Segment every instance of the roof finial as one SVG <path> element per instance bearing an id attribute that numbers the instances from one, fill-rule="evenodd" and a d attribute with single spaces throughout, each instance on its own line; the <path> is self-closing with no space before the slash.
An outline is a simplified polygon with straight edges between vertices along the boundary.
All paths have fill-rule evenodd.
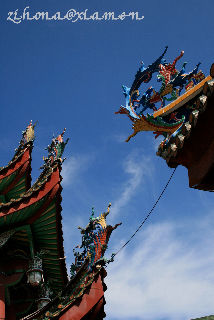
<path id="1" fill-rule="evenodd" d="M 66 128 L 64 128 L 64 130 L 62 134 L 55 138 L 54 137 L 54 133 L 52 140 L 51 145 L 47 145 L 49 146 L 44 150 L 48 150 L 48 157 L 46 158 L 43 157 L 44 162 L 45 162 L 43 166 L 39 169 L 49 167 L 53 164 L 54 161 L 59 160 L 62 162 L 66 159 L 64 158 L 62 161 L 61 157 L 64 151 L 66 145 L 69 139 L 69 137 L 66 141 L 65 143 L 63 140 L 63 136 L 65 132 Z"/>
<path id="2" fill-rule="evenodd" d="M 26 127 L 25 131 L 22 131 L 22 138 L 20 142 L 19 143 L 19 147 L 15 149 L 16 153 L 15 152 L 15 156 L 17 156 L 19 152 L 25 148 L 28 143 L 32 143 L 32 145 L 35 139 L 35 136 L 34 129 L 38 121 L 33 125 L 32 124 L 32 120 L 30 120 L 30 124 Z"/>

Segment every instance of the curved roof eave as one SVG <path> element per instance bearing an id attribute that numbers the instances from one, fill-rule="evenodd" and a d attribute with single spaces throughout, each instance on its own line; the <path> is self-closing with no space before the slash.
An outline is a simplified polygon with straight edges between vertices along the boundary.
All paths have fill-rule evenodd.
<path id="1" fill-rule="evenodd" d="M 0 194 L 6 196 L 8 192 L 9 192 L 13 189 L 15 189 L 17 185 L 19 185 L 21 179 L 24 178 L 24 182 L 23 180 L 22 183 L 24 186 L 25 192 L 30 188 L 31 184 L 31 154 L 33 146 L 32 143 L 28 143 L 24 149 L 8 163 L 8 165 L 0 168 Z M 16 193 L 16 196 L 21 194 L 24 191 Z"/>
<path id="2" fill-rule="evenodd" d="M 27 225 L 31 225 L 38 220 L 56 198 L 55 222 L 56 226 L 53 230 L 56 234 L 57 242 L 57 260 L 60 259 L 59 261 L 61 277 L 65 286 L 68 282 L 66 265 L 64 255 L 63 239 L 61 209 L 60 202 L 61 204 L 61 190 L 60 161 L 58 160 L 53 163 L 52 167 L 44 169 L 39 178 L 29 190 L 18 199 L 13 199 L 8 203 L 0 205 L 0 233 Z"/>

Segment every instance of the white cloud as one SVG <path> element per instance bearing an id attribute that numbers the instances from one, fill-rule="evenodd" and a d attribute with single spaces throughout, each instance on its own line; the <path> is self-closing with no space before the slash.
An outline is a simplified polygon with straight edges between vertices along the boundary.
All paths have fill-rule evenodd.
<path id="1" fill-rule="evenodd" d="M 93 156 L 87 155 L 75 155 L 77 156 L 73 156 L 66 158 L 65 162 L 63 163 L 62 170 L 61 174 L 63 178 L 62 184 L 65 186 L 66 185 L 70 185 L 74 183 L 76 184 L 81 173 L 82 173 L 90 166 L 92 159 L 93 161 Z"/>
<path id="2" fill-rule="evenodd" d="M 209 227 L 205 232 L 200 223 L 192 230 L 183 225 L 184 233 L 181 237 L 176 236 L 182 226 L 178 226 L 172 223 L 161 223 L 149 227 L 143 232 L 139 233 L 133 241 L 115 257 L 115 262 L 110 265 L 107 269 L 108 275 L 105 281 L 108 287 L 105 296 L 107 303 L 105 309 L 108 319 L 144 319 L 148 320 L 167 319 L 186 320 L 204 316 L 214 314 L 213 304 L 214 296 L 214 288 L 213 284 L 214 280 L 214 258 L 213 237 L 213 233 Z M 134 246 L 133 251 L 129 250 Z"/>
<path id="3" fill-rule="evenodd" d="M 114 202 L 111 209 L 111 216 L 117 214 L 124 206 L 128 204 L 137 191 L 137 189 L 143 189 L 143 184 L 144 178 L 149 175 L 150 180 L 152 180 L 153 166 L 149 158 L 141 154 L 139 150 L 135 150 L 124 160 L 123 165 L 124 172 L 129 175 L 128 180 L 122 184 L 119 189 L 121 190 L 118 193 L 117 198 Z"/>

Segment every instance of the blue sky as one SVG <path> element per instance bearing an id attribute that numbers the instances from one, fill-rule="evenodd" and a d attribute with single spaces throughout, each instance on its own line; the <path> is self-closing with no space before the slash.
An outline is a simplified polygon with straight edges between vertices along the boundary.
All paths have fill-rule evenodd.
<path id="1" fill-rule="evenodd" d="M 111 212 L 107 222 L 112 225 L 123 222 L 112 234 L 106 257 L 117 251 L 130 237 L 146 217 L 165 186 L 172 172 L 163 159 L 156 156 L 158 143 L 152 133 L 140 132 L 126 144 L 125 140 L 132 132 L 132 122 L 124 115 L 114 115 L 121 105 L 126 104 L 121 85 L 131 86 L 142 59 L 146 66 L 155 61 L 168 45 L 168 50 L 165 57 L 170 63 L 184 50 L 184 56 L 177 64 L 178 70 L 186 60 L 188 73 L 200 61 L 202 70 L 207 77 L 213 60 L 214 28 L 213 18 L 214 0 L 163 1 L 151 0 L 84 1 L 48 0 L 15 1 L 9 0 L 0 3 L 1 43 L 1 118 L 0 165 L 4 166 L 10 161 L 21 138 L 21 133 L 31 120 L 38 121 L 33 152 L 32 182 L 38 177 L 42 159 L 48 153 L 44 149 L 51 141 L 53 132 L 56 137 L 66 127 L 65 138 L 70 138 L 63 155 L 67 158 L 63 165 L 62 213 L 67 267 L 73 262 L 72 249 L 82 241 L 78 226 L 85 227 L 94 205 L 96 216 L 107 210 L 108 203 L 112 203 Z M 214 314 L 213 302 L 214 290 L 214 252 L 213 241 L 214 201 L 212 193 L 194 190 L 188 188 L 188 172 L 184 167 L 178 167 L 170 184 L 154 211 L 133 240 L 115 257 L 115 262 L 107 267 L 108 276 L 105 280 L 107 285 L 105 310 L 108 320 L 131 319 L 172 320 L 185 320 Z M 77 20 L 21 20 L 18 24 L 8 19 L 8 12 L 17 12 L 17 17 L 21 16 L 26 6 L 31 18 L 38 12 L 48 12 L 50 17 L 59 12 L 63 18 L 71 8 L 91 15 L 98 11 L 100 17 L 106 12 L 114 12 L 115 17 L 123 13 L 136 12 L 145 19 L 138 20 L 127 17 L 123 20 Z M 149 85 L 145 85 L 141 90 L 146 90 Z"/>

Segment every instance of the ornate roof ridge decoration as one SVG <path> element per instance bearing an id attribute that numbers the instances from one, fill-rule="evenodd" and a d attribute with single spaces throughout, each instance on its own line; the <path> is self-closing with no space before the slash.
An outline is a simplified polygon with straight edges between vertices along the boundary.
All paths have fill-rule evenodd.
<path id="1" fill-rule="evenodd" d="M 63 239 L 61 207 L 61 181 L 62 179 L 60 174 L 61 166 L 57 161 L 46 173 L 43 177 L 43 181 L 41 181 L 35 185 L 18 199 L 14 199 L 9 202 L 1 206 L 1 213 L 0 222 L 3 238 L 7 236 L 4 231 L 13 229 L 18 226 L 21 230 L 25 230 L 26 237 L 22 235 L 14 235 L 14 239 L 21 236 L 20 241 L 27 244 L 26 239 L 31 243 L 28 237 L 30 230 L 37 244 L 35 250 L 43 249 L 43 251 L 46 249 L 51 251 L 44 259 L 46 264 L 42 267 L 51 284 L 52 290 L 56 296 L 65 284 L 66 285 L 68 281 L 63 243 Z M 48 262 L 49 259 L 54 265 L 54 276 L 57 272 L 56 276 L 57 280 L 51 279 L 52 275 L 52 268 L 49 269 Z M 48 241 L 44 240 L 45 241 L 41 244 L 40 240 L 44 238 L 48 238 Z M 28 230 L 26 226 L 30 227 Z M 50 232 L 49 229 L 53 229 Z"/>
<path id="2" fill-rule="evenodd" d="M 44 159 L 45 163 L 44 164 L 40 169 L 44 168 L 43 169 L 43 170 L 36 181 L 34 183 L 28 191 L 20 195 L 19 198 L 15 199 L 11 199 L 9 202 L 5 203 L 0 203 L 0 208 L 9 206 L 13 203 L 18 202 L 24 198 L 27 198 L 31 196 L 33 192 L 38 191 L 42 186 L 48 179 L 52 174 L 57 167 L 58 167 L 59 163 L 61 164 L 66 159 L 65 157 L 62 161 L 61 157 L 69 138 L 68 138 L 64 144 L 63 140 L 63 136 L 65 132 L 66 128 L 64 128 L 64 130 L 62 134 L 55 138 L 53 137 L 51 145 L 44 149 L 49 151 L 48 156 L 48 157 Z"/>
<path id="3" fill-rule="evenodd" d="M 49 144 L 48 147 L 44 149 L 47 150 L 48 150 L 48 156 L 49 157 L 45 158 L 43 156 L 44 164 L 40 169 L 43 169 L 50 168 L 56 160 L 60 160 L 62 162 L 66 159 L 65 157 L 62 161 L 61 157 L 64 151 L 65 147 L 65 146 L 68 142 L 69 138 L 68 137 L 65 143 L 63 140 L 63 136 L 65 132 L 66 128 L 64 128 L 64 129 L 61 135 L 60 135 L 55 138 L 54 139 L 54 135 L 50 146 Z"/>
<path id="4" fill-rule="evenodd" d="M 20 201 L 24 198 L 26 198 L 30 197 L 33 193 L 34 192 L 39 190 L 52 174 L 56 167 L 58 167 L 58 163 L 55 163 L 55 165 L 49 168 L 47 168 L 41 173 L 39 177 L 36 181 L 26 193 L 20 194 L 19 198 L 11 199 L 9 202 L 5 203 L 0 203 L 0 208 L 9 206 L 13 203 L 19 202 Z"/>
<path id="5" fill-rule="evenodd" d="M 113 261 L 114 253 L 111 255 L 111 259 L 107 260 L 104 256 L 105 251 L 106 251 L 109 238 L 113 230 L 123 223 L 116 224 L 114 227 L 106 224 L 106 218 L 110 211 L 111 202 L 109 205 L 106 213 L 102 213 L 99 217 L 94 217 L 94 207 L 92 207 L 92 213 L 89 219 L 89 222 L 85 229 L 78 227 L 81 231 L 82 237 L 82 242 L 81 246 L 77 246 L 76 248 L 84 249 L 81 253 L 76 251 L 73 249 L 74 254 L 75 258 L 75 263 L 71 265 L 71 277 L 74 277 L 76 273 L 85 261 L 88 259 L 88 262 L 85 268 L 87 271 L 91 271 L 94 266 L 98 264 L 102 266 Z"/>
<path id="6" fill-rule="evenodd" d="M 76 301 L 82 302 L 81 300 L 86 292 L 86 296 L 90 295 L 90 289 L 95 281 L 98 280 L 98 277 L 101 276 L 102 284 L 102 288 L 107 288 L 102 278 L 105 278 L 107 274 L 104 268 L 99 266 L 91 273 L 85 273 L 83 267 L 79 270 L 77 276 L 71 280 L 63 290 L 53 299 L 46 305 L 42 308 L 23 318 L 20 320 L 33 320 L 37 317 L 42 316 L 41 320 L 42 319 L 47 320 L 57 317 L 61 314 L 64 313 L 74 306 L 78 311 L 79 304 L 75 306 Z M 96 295 L 92 294 L 95 298 L 98 293 L 97 291 Z M 94 311 L 89 310 L 90 313 Z M 99 295 L 98 300 L 99 302 Z"/>
<path id="7" fill-rule="evenodd" d="M 168 149 L 171 143 L 178 137 L 177 142 L 177 146 L 182 147 L 186 139 L 190 137 L 191 133 L 191 127 L 195 127 L 197 123 L 199 116 L 206 110 L 208 98 L 207 95 L 203 94 L 198 97 L 198 101 L 194 101 L 191 103 L 187 103 L 187 107 L 191 110 L 189 114 L 189 120 L 183 123 L 182 124 L 179 128 L 179 130 L 177 130 L 172 134 L 164 139 L 159 145 L 157 155 L 160 156 L 166 160 L 166 158 L 169 158 L 174 154 L 175 157 L 175 154 L 172 149 L 170 152 L 165 153 L 166 149 Z M 210 80 L 204 83 L 209 83 L 213 85 L 213 80 Z"/>
<path id="8" fill-rule="evenodd" d="M 15 154 L 13 159 L 19 155 L 21 151 L 25 149 L 27 145 L 28 144 L 32 144 L 32 146 L 35 139 L 35 133 L 34 129 L 38 121 L 33 125 L 32 126 L 32 121 L 31 119 L 29 126 L 26 127 L 25 131 L 22 131 L 22 138 L 19 143 L 19 147 L 15 149 Z"/>
<path id="9" fill-rule="evenodd" d="M 214 159 L 213 155 L 214 137 L 213 121 L 214 113 L 214 63 L 213 63 L 210 70 L 210 75 L 200 83 L 200 90 L 197 96 L 192 88 L 189 92 L 191 94 L 187 97 L 184 96 L 181 105 L 179 101 L 176 111 L 166 110 L 163 117 L 168 117 L 179 112 L 185 112 L 189 111 L 188 118 L 186 115 L 186 120 L 183 124 L 180 129 L 176 131 L 171 135 L 165 138 L 160 144 L 156 153 L 156 155 L 162 157 L 171 168 L 177 167 L 180 164 L 184 166 L 188 169 L 189 181 L 189 186 L 193 188 L 208 191 L 214 191 L 213 176 L 214 172 L 212 168 Z"/>
<path id="10" fill-rule="evenodd" d="M 106 212 L 97 217 L 94 216 L 94 207 L 92 207 L 92 213 L 89 219 L 89 222 L 85 229 L 78 227 L 81 231 L 82 237 L 82 245 L 75 247 L 83 250 L 81 253 L 74 250 L 75 263 L 71 265 L 71 277 L 69 282 L 65 288 L 47 305 L 43 308 L 24 318 L 22 320 L 32 319 L 42 315 L 44 320 L 48 320 L 58 316 L 74 306 L 77 299 L 82 298 L 83 299 L 85 292 L 87 297 L 90 293 L 90 289 L 97 280 L 100 274 L 102 279 L 106 276 L 106 270 L 102 267 L 114 260 L 114 253 L 112 254 L 110 259 L 106 259 L 104 256 L 110 236 L 113 230 L 117 228 L 121 223 L 117 224 L 113 227 L 106 224 L 106 218 L 110 211 L 111 202 Z M 103 283 L 102 287 L 106 287 Z"/>
<path id="11" fill-rule="evenodd" d="M 7 168 L 19 158 L 20 158 L 30 145 L 31 146 L 33 147 L 33 143 L 35 139 L 36 135 L 35 137 L 34 129 L 38 121 L 33 125 L 32 126 L 32 121 L 31 119 L 29 126 L 26 127 L 25 131 L 22 131 L 22 139 L 20 140 L 18 148 L 15 149 L 15 153 L 12 159 L 8 164 L 7 166 L 1 167 L 0 166 L 0 171 L 5 169 Z"/>
<path id="12" fill-rule="evenodd" d="M 145 69 L 144 64 L 142 61 L 131 88 L 122 86 L 126 101 L 126 105 L 120 107 L 119 111 L 114 113 L 126 114 L 133 122 L 134 133 L 130 135 L 126 142 L 140 131 L 153 131 L 156 135 L 156 139 L 159 135 L 163 135 L 165 138 L 181 127 L 185 121 L 185 114 L 179 116 L 181 117 L 166 118 L 156 117 L 152 114 L 145 114 L 146 109 L 150 109 L 154 112 L 165 107 L 166 102 L 170 102 L 175 100 L 180 97 L 183 89 L 187 92 L 205 78 L 205 76 L 202 71 L 198 71 L 199 65 L 201 64 L 200 61 L 191 72 L 185 73 L 186 62 L 184 62 L 180 71 L 175 68 L 177 61 L 183 56 L 184 51 L 171 63 L 167 63 L 165 59 L 163 59 L 168 47 L 165 47 L 163 54 L 153 63 L 146 68 Z M 141 97 L 140 96 L 139 88 L 142 83 L 148 83 L 152 78 L 153 73 L 158 72 L 157 81 L 162 83 L 160 90 L 157 91 L 151 86 L 147 89 Z M 162 103 L 158 110 L 155 103 Z"/>

